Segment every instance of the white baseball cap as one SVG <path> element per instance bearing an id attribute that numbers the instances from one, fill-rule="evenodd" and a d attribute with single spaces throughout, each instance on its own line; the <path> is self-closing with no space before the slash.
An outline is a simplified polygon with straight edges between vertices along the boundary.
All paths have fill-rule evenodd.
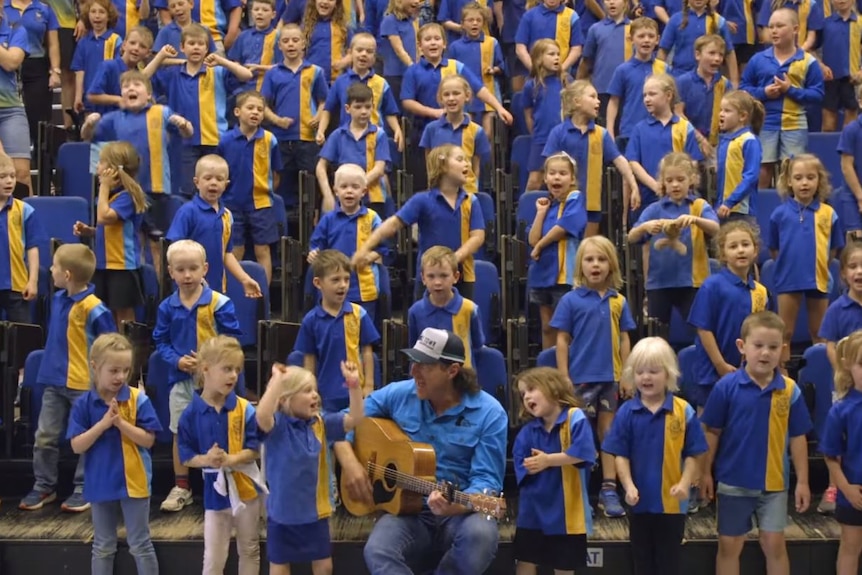
<path id="1" fill-rule="evenodd" d="M 442 362 L 457 363 L 461 364 L 465 363 L 465 351 L 463 342 L 460 337 L 450 331 L 433 328 L 425 328 L 412 348 L 400 350 L 414 362 L 424 364 Z"/>

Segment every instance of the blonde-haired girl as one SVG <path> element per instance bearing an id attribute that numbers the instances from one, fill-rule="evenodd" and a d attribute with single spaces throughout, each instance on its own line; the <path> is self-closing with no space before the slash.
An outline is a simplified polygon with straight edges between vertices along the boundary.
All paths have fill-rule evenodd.
<path id="1" fill-rule="evenodd" d="M 838 489 L 834 517 L 841 526 L 841 535 L 836 566 L 836 575 L 855 575 L 859 568 L 859 557 L 862 552 L 862 331 L 856 331 L 839 342 L 837 349 L 837 368 L 835 374 L 835 389 L 839 398 L 830 409 L 818 447 L 825 456 L 830 475 Z"/>
<path id="2" fill-rule="evenodd" d="M 357 364 L 342 361 L 341 372 L 349 391 L 349 413 L 321 413 L 321 400 L 314 375 L 304 368 L 275 365 L 265 393 L 258 405 L 256 416 L 259 429 L 264 434 L 265 462 L 270 491 L 267 501 L 267 541 L 271 575 L 290 575 L 290 563 L 311 563 L 314 574 L 332 574 L 331 546 L 329 524 L 332 508 L 330 484 L 332 471 L 327 447 L 330 442 L 342 440 L 364 418 L 364 405 Z"/>
<path id="3" fill-rule="evenodd" d="M 716 153 L 717 184 L 718 196 L 715 208 L 720 219 L 747 219 L 753 223 L 756 215 L 755 206 L 763 152 L 761 143 L 757 137 L 763 125 L 765 113 L 764 105 L 745 91 L 737 90 L 725 95 L 720 102 L 719 127 L 721 134 Z"/>
<path id="4" fill-rule="evenodd" d="M 628 332 L 636 328 L 625 297 L 617 291 L 623 284 L 616 248 L 610 240 L 602 236 L 593 236 L 582 241 L 576 255 L 575 288 L 561 299 L 550 323 L 551 327 L 557 329 L 556 356 L 558 369 L 575 384 L 575 393 L 583 403 L 588 416 L 597 417 L 597 429 L 600 441 L 610 429 L 618 403 L 619 388 L 622 366 L 631 350 Z M 618 497 L 613 455 L 601 453 L 603 480 L 598 505 L 608 517 L 620 517 L 626 515 Z M 625 395 L 630 395 L 630 388 L 625 388 Z"/>
<path id="5" fill-rule="evenodd" d="M 601 446 L 604 451 L 614 455 L 617 473 L 625 490 L 627 503 L 632 507 L 629 519 L 630 535 L 635 573 L 677 575 L 681 572 L 680 559 L 690 487 L 698 478 L 699 472 L 696 458 L 708 450 L 704 433 L 693 409 L 686 401 L 673 395 L 680 373 L 676 357 L 669 344 L 661 338 L 649 337 L 639 341 L 633 348 L 624 368 L 623 379 L 638 389 L 635 397 L 621 406 L 609 434 Z M 659 461 L 661 466 L 660 472 L 655 469 Z"/>
<path id="6" fill-rule="evenodd" d="M 417 0 L 389 0 L 387 10 L 380 24 L 380 39 L 389 43 L 388 50 L 386 45 L 380 46 L 383 59 L 383 76 L 390 86 L 396 101 L 400 101 L 402 80 L 407 68 L 418 61 L 418 39 L 419 23 L 418 16 L 420 4 Z"/>
<path id="7" fill-rule="evenodd" d="M 513 459 L 520 495 L 516 530 L 513 542 L 513 553 L 517 563 L 516 575 L 534 575 L 539 564 L 553 567 L 556 574 L 573 573 L 587 567 L 587 535 L 591 533 L 592 519 L 587 492 L 588 470 L 595 463 L 596 453 L 590 422 L 572 392 L 571 382 L 559 370 L 547 367 L 527 369 L 516 377 L 521 403 L 521 417 L 527 421 L 516 437 L 513 447 Z"/>
<path id="8" fill-rule="evenodd" d="M 770 218 L 768 247 L 775 262 L 774 290 L 778 295 L 778 312 L 785 324 L 785 342 L 789 344 L 793 335 L 800 305 L 804 295 L 808 311 L 809 332 L 813 342 L 819 342 L 819 328 L 827 309 L 831 281 L 828 263 L 845 244 L 836 212 L 825 202 L 831 190 L 829 176 L 819 158 L 811 154 L 802 154 L 784 161 L 778 182 L 778 189 L 785 201 L 775 209 Z M 789 345 L 786 348 L 785 358 L 789 356 Z"/>
<path id="9" fill-rule="evenodd" d="M 338 75 L 350 65 L 351 57 L 348 51 L 349 34 L 348 29 L 350 14 L 345 8 L 345 0 L 307 0 L 302 23 L 306 49 L 305 59 L 310 63 L 319 66 L 323 71 L 327 83 L 333 82 Z"/>
<path id="10" fill-rule="evenodd" d="M 76 236 L 95 236 L 96 272 L 93 279 L 96 294 L 113 313 L 117 325 L 136 319 L 134 308 L 143 303 L 142 256 L 141 227 L 147 206 L 147 198 L 137 179 L 141 159 L 133 146 L 127 141 L 108 142 L 101 150 L 97 170 L 99 178 L 99 187 L 95 228 L 79 221 L 74 224 L 73 231 Z"/>
<path id="11" fill-rule="evenodd" d="M 532 66 L 529 79 L 524 86 L 524 111 L 527 127 L 532 136 L 530 153 L 526 161 L 526 168 L 530 171 L 525 191 L 534 191 L 542 188 L 542 154 L 551 130 L 562 122 L 562 102 L 561 95 L 563 87 L 561 73 L 561 62 L 560 49 L 555 41 L 548 39 L 540 39 L 532 47 L 530 51 Z"/>
<path id="12" fill-rule="evenodd" d="M 92 387 L 76 401 L 70 414 L 67 435 L 76 454 L 85 454 L 85 472 L 84 499 L 90 503 L 94 530 L 91 569 L 92 574 L 108 575 L 113 573 L 118 538 L 117 533 L 121 518 L 126 530 L 126 538 L 139 575 L 159 575 L 158 561 L 150 538 L 149 524 L 151 461 L 149 451 L 155 441 L 155 433 L 162 429 L 153 406 L 143 391 L 128 385 L 133 363 L 133 350 L 131 342 L 119 333 L 100 335 L 93 343 L 90 352 Z"/>

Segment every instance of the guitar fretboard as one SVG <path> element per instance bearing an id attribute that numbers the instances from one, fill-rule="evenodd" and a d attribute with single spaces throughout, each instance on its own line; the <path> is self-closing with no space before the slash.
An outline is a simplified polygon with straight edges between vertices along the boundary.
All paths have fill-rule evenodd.
<path id="1" fill-rule="evenodd" d="M 431 494 L 434 491 L 438 491 L 448 496 L 451 492 L 451 502 L 472 508 L 472 503 L 469 495 L 457 490 L 452 490 L 451 487 L 444 483 L 431 481 L 406 474 L 392 468 L 369 461 L 368 466 L 369 473 L 372 477 L 382 475 L 387 482 L 393 482 L 399 487 L 406 490 L 426 496 Z"/>

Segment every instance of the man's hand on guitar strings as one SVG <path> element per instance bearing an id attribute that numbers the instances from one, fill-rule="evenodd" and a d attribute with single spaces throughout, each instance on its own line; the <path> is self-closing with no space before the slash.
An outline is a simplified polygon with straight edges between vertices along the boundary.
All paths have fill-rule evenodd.
<path id="1" fill-rule="evenodd" d="M 428 496 L 427 505 L 433 514 L 439 516 L 450 516 L 462 514 L 470 510 L 463 505 L 450 503 L 440 491 L 434 491 Z"/>

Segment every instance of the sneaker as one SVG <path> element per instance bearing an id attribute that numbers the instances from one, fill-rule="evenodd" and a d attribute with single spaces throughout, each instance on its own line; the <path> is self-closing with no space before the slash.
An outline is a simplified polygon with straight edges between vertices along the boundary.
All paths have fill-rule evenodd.
<path id="1" fill-rule="evenodd" d="M 23 498 L 19 504 L 19 509 L 24 510 L 37 510 L 42 508 L 43 506 L 56 500 L 57 497 L 54 491 L 46 493 L 35 490 L 32 490 L 28 495 Z"/>
<path id="2" fill-rule="evenodd" d="M 176 512 L 193 503 L 191 490 L 182 488 L 178 486 L 174 486 L 167 497 L 162 503 L 160 509 L 167 512 Z"/>
<path id="3" fill-rule="evenodd" d="M 836 505 L 837 489 L 835 486 L 830 486 L 824 493 L 817 507 L 817 511 L 822 514 L 831 514 L 835 512 Z"/>
<path id="4" fill-rule="evenodd" d="M 599 497 L 598 508 L 603 510 L 605 516 L 611 518 L 625 517 L 626 513 L 621 504 L 620 499 L 615 489 L 601 489 Z"/>
<path id="5" fill-rule="evenodd" d="M 688 506 L 688 514 L 695 514 L 700 510 L 701 504 L 698 487 L 693 486 L 690 490 L 690 494 Z"/>
<path id="6" fill-rule="evenodd" d="M 61 510 L 65 512 L 74 513 L 80 513 L 89 510 L 91 506 L 84 498 L 82 492 L 75 491 L 74 493 L 61 504 Z"/>

